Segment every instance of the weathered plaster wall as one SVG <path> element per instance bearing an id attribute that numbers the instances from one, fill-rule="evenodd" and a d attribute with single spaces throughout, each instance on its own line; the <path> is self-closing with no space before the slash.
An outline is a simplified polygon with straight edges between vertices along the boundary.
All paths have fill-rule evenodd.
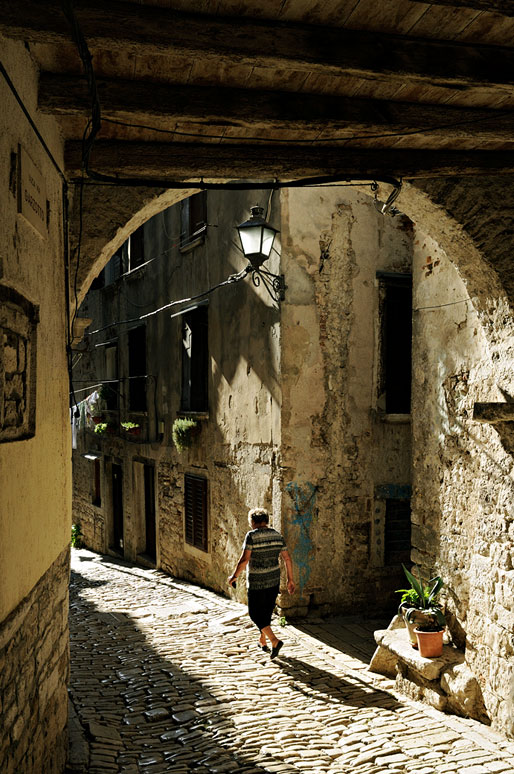
<path id="1" fill-rule="evenodd" d="M 410 272 L 412 245 L 412 229 L 409 220 L 385 218 L 378 213 L 369 197 L 350 189 L 326 189 L 321 192 L 293 191 L 281 192 L 283 263 L 288 289 L 282 309 L 282 462 L 286 495 L 282 510 L 287 536 L 299 572 L 300 594 L 291 600 L 283 596 L 281 604 L 300 614 L 310 609 L 350 610 L 363 601 L 376 601 L 380 607 L 387 603 L 387 589 L 396 582 L 390 568 L 383 567 L 382 547 L 375 523 L 375 486 L 385 484 L 410 485 L 410 428 L 408 416 L 398 425 L 387 425 L 377 405 L 378 289 L 375 271 Z"/>
<path id="2" fill-rule="evenodd" d="M 436 571 L 443 576 L 447 586 L 447 603 L 451 613 L 451 631 L 458 645 L 465 648 L 466 660 L 480 684 L 486 708 L 494 725 L 510 734 L 514 733 L 514 651 L 512 637 L 514 622 L 514 513 L 512 505 L 514 495 L 512 454 L 502 444 L 499 434 L 492 427 L 472 421 L 474 402 L 502 402 L 511 399 L 504 380 L 512 364 L 506 352 L 495 354 L 489 343 L 495 332 L 493 322 L 483 326 L 484 316 L 478 313 L 473 299 L 469 300 L 468 289 L 450 259 L 433 240 L 419 233 L 414 252 L 415 293 L 414 314 L 413 431 L 414 435 L 413 558 L 427 573 Z M 491 289 L 491 276 L 484 265 L 481 288 L 476 288 L 483 299 Z M 505 314 L 503 321 L 507 329 L 513 323 Z"/>
<path id="3" fill-rule="evenodd" d="M 48 611 L 53 610 L 53 600 L 65 601 L 67 580 L 66 559 L 55 569 L 69 542 L 71 478 L 69 421 L 67 407 L 65 292 L 61 180 L 3 78 L 0 82 L 2 111 L 0 117 L 0 178 L 2 182 L 0 216 L 0 284 L 15 291 L 40 309 L 37 330 L 37 368 L 28 378 L 36 381 L 35 435 L 30 439 L 0 443 L 0 618 L 5 656 L 2 674 L 16 674 L 20 682 L 10 682 L 1 707 L 3 740 L 0 752 L 0 770 L 7 772 L 61 771 L 64 763 L 67 696 L 65 683 L 67 670 L 67 620 L 61 608 L 58 630 L 47 631 Z M 2 39 L 2 62 L 58 163 L 62 165 L 62 143 L 56 124 L 37 114 L 37 73 L 25 46 Z M 14 162 L 20 145 L 43 175 L 48 203 L 48 232 L 41 236 L 17 210 L 17 183 Z M 36 720 L 47 723 L 46 731 L 35 731 Z M 49 579 L 47 583 L 38 585 L 42 576 Z"/>

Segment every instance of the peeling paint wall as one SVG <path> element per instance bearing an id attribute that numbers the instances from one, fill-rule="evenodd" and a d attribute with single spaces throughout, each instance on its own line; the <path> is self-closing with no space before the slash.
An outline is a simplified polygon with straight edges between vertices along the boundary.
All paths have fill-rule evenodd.
<path id="1" fill-rule="evenodd" d="M 401 273 L 410 272 L 413 232 L 407 218 L 390 219 L 379 215 L 369 196 L 345 188 L 315 191 L 282 191 L 282 261 L 289 289 L 282 307 L 282 461 L 285 485 L 283 514 L 288 544 L 301 569 L 300 594 L 292 600 L 281 596 L 281 604 L 292 614 L 320 611 L 355 610 L 355 605 L 371 601 L 382 610 L 399 579 L 398 569 L 383 566 L 383 525 L 382 502 L 374 497 L 377 486 L 391 484 L 410 486 L 410 418 L 406 415 L 393 424 L 379 405 L 377 364 L 379 359 L 379 289 L 375 273 L 380 270 Z"/>

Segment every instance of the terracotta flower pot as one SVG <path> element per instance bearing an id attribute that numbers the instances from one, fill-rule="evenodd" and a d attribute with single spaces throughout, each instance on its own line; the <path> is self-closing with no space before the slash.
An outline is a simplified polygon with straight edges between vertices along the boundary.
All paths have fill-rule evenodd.
<path id="1" fill-rule="evenodd" d="M 437 631 L 421 631 L 416 627 L 415 632 L 418 644 L 419 653 L 422 657 L 429 658 L 438 657 L 442 655 L 443 647 L 443 630 Z"/>

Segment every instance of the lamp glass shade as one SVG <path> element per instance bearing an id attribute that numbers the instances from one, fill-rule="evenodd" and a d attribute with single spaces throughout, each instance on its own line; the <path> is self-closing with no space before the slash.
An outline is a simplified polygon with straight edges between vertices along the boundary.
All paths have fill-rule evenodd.
<path id="1" fill-rule="evenodd" d="M 246 257 L 260 255 L 263 261 L 269 257 L 277 231 L 264 220 L 262 207 L 251 207 L 251 218 L 237 227 L 239 234 L 243 251 Z"/>
<path id="2" fill-rule="evenodd" d="M 239 232 L 242 248 L 245 255 L 246 256 L 262 252 L 261 251 L 262 231 L 263 230 L 261 225 L 256 224 L 251 226 L 241 227 L 239 228 Z"/>
<path id="3" fill-rule="evenodd" d="M 262 236 L 261 253 L 267 257 L 270 255 L 272 248 L 276 232 L 275 230 L 266 226 L 262 226 Z"/>

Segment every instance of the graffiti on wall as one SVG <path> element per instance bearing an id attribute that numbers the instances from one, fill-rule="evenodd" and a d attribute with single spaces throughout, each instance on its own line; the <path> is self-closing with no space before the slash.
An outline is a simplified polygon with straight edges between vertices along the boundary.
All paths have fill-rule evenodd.
<path id="1" fill-rule="evenodd" d="M 310 563 L 310 556 L 313 546 L 310 532 L 315 513 L 317 487 L 308 481 L 303 485 L 292 482 L 285 487 L 292 500 L 293 514 L 291 523 L 299 527 L 298 538 L 295 545 L 291 552 L 293 559 L 298 571 L 299 588 L 302 593 L 310 575 L 311 570 Z"/>

